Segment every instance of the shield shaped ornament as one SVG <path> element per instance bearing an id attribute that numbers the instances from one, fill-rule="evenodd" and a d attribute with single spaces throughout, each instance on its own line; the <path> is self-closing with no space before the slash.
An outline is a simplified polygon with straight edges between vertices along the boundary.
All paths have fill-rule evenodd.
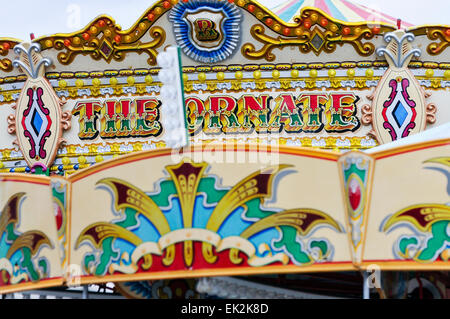
<path id="1" fill-rule="evenodd" d="M 372 102 L 372 106 L 364 105 L 362 108 L 362 123 L 368 125 L 372 125 L 372 130 L 370 134 L 374 136 L 380 144 L 388 143 L 396 140 L 419 132 L 425 130 L 427 123 L 435 123 L 436 106 L 431 103 L 427 105 L 425 101 L 431 94 L 424 91 L 417 80 L 407 67 L 413 56 L 417 57 L 421 55 L 421 50 L 412 47 L 411 43 L 414 39 L 414 35 L 410 33 L 405 33 L 402 29 L 394 32 L 388 33 L 384 36 L 384 40 L 388 43 L 387 46 L 376 49 L 377 55 L 385 57 L 389 65 L 388 69 L 380 80 L 373 94 L 368 97 Z"/>
<path id="2" fill-rule="evenodd" d="M 240 35 L 241 14 L 237 6 L 226 1 L 192 0 L 188 2 L 180 1 L 170 10 L 169 19 L 173 24 L 173 29 L 177 45 L 182 48 L 185 55 L 194 60 L 205 63 L 215 63 L 226 59 L 233 55 L 237 48 Z"/>
<path id="3" fill-rule="evenodd" d="M 214 12 L 209 9 L 204 9 L 193 13 L 188 12 L 187 10 L 184 16 L 184 20 L 188 23 L 193 44 L 198 48 L 204 50 L 213 50 L 221 45 L 224 39 L 223 25 L 226 19 L 225 15 L 222 11 Z"/>
<path id="4" fill-rule="evenodd" d="M 8 117 L 8 132 L 11 134 L 16 134 L 17 138 L 14 143 L 18 145 L 29 167 L 33 169 L 34 167 L 39 166 L 46 170 L 54 161 L 58 149 L 63 141 L 62 136 L 63 130 L 70 129 L 71 123 L 71 112 L 64 112 L 60 109 L 65 102 L 60 100 L 50 83 L 45 77 L 45 68 L 52 64 L 50 59 L 41 57 L 39 44 L 22 43 L 13 49 L 19 56 L 13 63 L 14 66 L 20 68 L 28 77 L 22 89 L 17 103 L 14 107 L 16 112 Z"/>

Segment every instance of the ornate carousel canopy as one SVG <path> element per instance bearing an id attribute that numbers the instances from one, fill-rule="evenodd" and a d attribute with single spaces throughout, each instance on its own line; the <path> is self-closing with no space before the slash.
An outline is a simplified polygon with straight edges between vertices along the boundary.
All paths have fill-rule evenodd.
<path id="1" fill-rule="evenodd" d="M 319 8 L 304 7 L 291 23 L 253 0 L 160 0 L 142 14 L 131 28 L 123 31 L 110 16 L 101 15 L 79 31 L 68 34 L 57 33 L 27 42 L 10 38 L 0 38 L 0 114 L 4 131 L 0 138 L 0 293 L 59 286 L 116 282 L 125 296 L 152 295 L 149 280 L 189 279 L 207 276 L 243 276 L 294 273 L 408 270 L 447 271 L 450 267 L 449 209 L 450 113 L 450 26 L 424 26 L 399 29 L 392 20 L 348 22 L 342 18 L 347 1 L 318 1 Z M 191 279 L 183 290 L 190 291 L 195 284 Z"/>

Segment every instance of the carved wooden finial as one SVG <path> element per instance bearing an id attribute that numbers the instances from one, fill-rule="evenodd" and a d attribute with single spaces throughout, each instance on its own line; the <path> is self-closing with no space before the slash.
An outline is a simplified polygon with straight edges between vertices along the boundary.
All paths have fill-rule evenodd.
<path id="1" fill-rule="evenodd" d="M 384 36 L 384 40 L 388 42 L 387 46 L 378 48 L 376 52 L 379 57 L 384 55 L 391 68 L 393 67 L 400 68 L 407 67 L 409 63 L 413 56 L 418 57 L 421 55 L 421 50 L 417 48 L 413 48 L 410 42 L 412 42 L 416 37 L 411 33 L 406 33 L 402 30 L 397 30 L 397 31 L 388 33 Z"/>

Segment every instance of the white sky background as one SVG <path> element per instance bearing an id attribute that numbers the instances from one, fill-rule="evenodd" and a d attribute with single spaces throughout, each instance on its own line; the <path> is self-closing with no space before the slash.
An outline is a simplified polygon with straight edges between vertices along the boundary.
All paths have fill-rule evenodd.
<path id="1" fill-rule="evenodd" d="M 0 16 L 0 37 L 10 37 L 28 41 L 30 33 L 34 33 L 36 37 L 58 33 L 66 33 L 76 31 L 82 28 L 97 16 L 101 14 L 106 14 L 112 17 L 124 30 L 129 28 L 155 1 L 133 0 L 18 0 L 14 1 L 3 0 Z M 359 3 L 416 25 L 429 24 L 441 24 L 450 25 L 450 0 L 350 0 L 356 3 Z M 260 0 L 260 3 L 272 6 L 285 2 L 287 0 Z"/>

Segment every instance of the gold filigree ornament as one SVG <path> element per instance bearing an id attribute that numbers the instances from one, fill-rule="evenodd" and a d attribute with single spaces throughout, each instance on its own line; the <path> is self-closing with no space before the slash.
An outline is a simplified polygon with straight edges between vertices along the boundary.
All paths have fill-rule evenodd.
<path id="1" fill-rule="evenodd" d="M 430 43 L 427 47 L 427 52 L 431 55 L 438 55 L 443 52 L 446 48 L 450 46 L 450 26 L 423 26 L 418 28 L 409 30 L 412 33 L 417 36 L 421 35 L 425 35 L 431 40 L 438 40 L 441 42 L 434 42 Z"/>
<path id="2" fill-rule="evenodd" d="M 344 23 L 329 16 L 319 9 L 306 7 L 302 11 L 300 16 L 295 18 L 293 23 L 286 23 L 278 19 L 265 9 L 261 8 L 256 17 L 274 32 L 281 36 L 273 37 L 265 33 L 265 27 L 261 24 L 257 24 L 252 27 L 250 31 L 252 37 L 264 45 L 258 51 L 252 43 L 247 43 L 243 45 L 241 51 L 244 56 L 250 59 L 264 59 L 268 61 L 273 61 L 276 57 L 271 51 L 276 48 L 282 49 L 287 46 L 291 46 L 298 47 L 301 52 L 306 53 L 313 52 L 317 55 L 323 52 L 328 53 L 333 53 L 338 45 L 350 44 L 362 56 L 371 56 L 375 51 L 375 46 L 371 43 L 362 41 L 372 39 L 377 35 L 395 30 L 395 27 L 388 24 L 378 23 Z"/>
<path id="3" fill-rule="evenodd" d="M 122 31 L 120 25 L 116 24 L 112 18 L 104 15 L 93 20 L 90 24 L 80 31 L 68 34 L 57 34 L 49 37 L 45 37 L 35 40 L 42 46 L 42 50 L 54 48 L 59 51 L 65 50 L 57 55 L 58 60 L 61 64 L 66 65 L 72 63 L 75 57 L 80 54 L 85 56 L 89 55 L 95 60 L 103 59 L 109 63 L 114 59 L 116 61 L 122 61 L 125 57 L 127 52 L 146 53 L 150 56 L 147 61 L 149 65 L 156 65 L 157 49 L 165 42 L 166 34 L 163 28 L 155 26 L 151 27 L 155 19 L 150 21 L 149 14 L 143 16 L 128 30 Z M 144 43 L 142 39 L 148 33 L 153 40 Z"/>
<path id="4" fill-rule="evenodd" d="M 16 45 L 20 43 L 20 41 L 15 39 L 6 38 L 2 38 L 1 40 L 0 38 L 0 55 L 2 56 L 6 56 L 9 54 L 10 50 L 14 48 Z M 5 72 L 9 72 L 13 70 L 13 67 L 12 62 L 9 58 L 5 58 L 1 59 L 0 57 L 0 70 Z"/>

